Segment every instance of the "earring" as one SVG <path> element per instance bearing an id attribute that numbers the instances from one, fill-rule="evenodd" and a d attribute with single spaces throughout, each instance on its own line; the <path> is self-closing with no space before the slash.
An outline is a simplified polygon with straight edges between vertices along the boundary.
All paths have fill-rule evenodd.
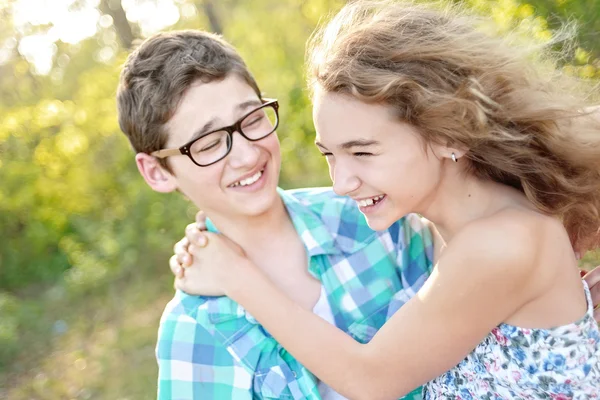
<path id="1" fill-rule="evenodd" d="M 458 159 L 455 154 L 456 153 L 452 152 L 451 157 L 452 161 L 456 163 L 458 160 Z"/>

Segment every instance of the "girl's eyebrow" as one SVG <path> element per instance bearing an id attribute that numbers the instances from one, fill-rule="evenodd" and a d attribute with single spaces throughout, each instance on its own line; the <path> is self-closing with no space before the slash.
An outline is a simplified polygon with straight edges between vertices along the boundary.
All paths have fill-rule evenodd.
<path id="1" fill-rule="evenodd" d="M 366 147 L 376 145 L 380 145 L 380 142 L 376 140 L 363 139 L 359 139 L 357 140 L 353 140 L 345 142 L 337 146 L 341 149 L 346 150 L 350 149 L 354 147 Z M 326 149 L 327 149 L 324 145 L 317 141 L 314 141 L 315 145 L 321 148 Z"/>
<path id="2" fill-rule="evenodd" d="M 374 145 L 378 145 L 381 143 L 380 142 L 376 140 L 363 139 L 359 139 L 357 140 L 353 140 L 345 142 L 338 146 L 342 149 L 345 150 L 355 147 L 365 147 Z"/>
<path id="3" fill-rule="evenodd" d="M 318 147 L 325 149 L 327 148 L 324 145 L 317 141 L 315 141 L 314 144 Z"/>

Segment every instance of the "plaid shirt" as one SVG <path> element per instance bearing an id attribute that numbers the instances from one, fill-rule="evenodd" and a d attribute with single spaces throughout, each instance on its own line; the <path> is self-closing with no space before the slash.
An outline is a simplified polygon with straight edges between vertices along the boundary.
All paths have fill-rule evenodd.
<path id="1" fill-rule="evenodd" d="M 431 272 L 433 253 L 431 234 L 417 215 L 410 215 L 396 222 L 388 230 L 376 232 L 370 229 L 354 201 L 348 198 L 335 195 L 330 188 L 279 191 L 299 235 L 306 247 L 309 258 L 309 272 L 322 283 L 332 310 L 336 326 L 361 343 L 367 342 L 398 308 L 416 294 Z M 274 399 L 321 399 L 317 388 L 318 380 L 279 344 L 243 307 L 226 297 L 211 297 L 191 296 L 179 291 L 166 308 L 161 320 L 157 346 L 157 356 L 159 367 L 158 398 L 162 400 L 205 399 L 217 400 Z M 421 399 L 421 388 L 404 397 L 411 400 Z"/>

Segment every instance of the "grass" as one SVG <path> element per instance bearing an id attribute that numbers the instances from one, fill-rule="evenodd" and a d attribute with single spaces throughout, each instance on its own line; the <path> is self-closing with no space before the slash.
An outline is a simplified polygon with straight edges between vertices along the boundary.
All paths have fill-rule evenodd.
<path id="1" fill-rule="evenodd" d="M 56 294 L 56 289 L 48 291 L 36 299 L 40 306 L 28 315 L 37 317 L 35 323 L 29 323 L 28 329 L 20 329 L 24 334 L 18 339 L 19 348 L 15 358 L 0 374 L 0 397 L 13 400 L 100 399 L 148 399 L 156 397 L 156 383 L 157 371 L 154 354 L 157 330 L 161 313 L 173 294 L 170 275 L 165 264 L 162 272 L 129 274 L 89 292 L 61 296 Z"/>

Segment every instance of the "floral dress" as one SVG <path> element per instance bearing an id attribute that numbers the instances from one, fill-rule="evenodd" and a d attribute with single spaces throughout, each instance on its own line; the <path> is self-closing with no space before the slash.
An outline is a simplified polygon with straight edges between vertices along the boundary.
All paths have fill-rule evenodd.
<path id="1" fill-rule="evenodd" d="M 425 400 L 449 399 L 454 400 L 493 400 L 532 399 L 575 400 L 600 399 L 600 331 L 593 317 L 593 306 L 588 286 L 584 281 L 584 288 L 588 305 L 587 312 L 582 319 L 574 323 L 550 329 L 528 329 L 502 324 L 495 328 L 465 359 L 452 369 L 425 385 L 423 395 Z"/>

